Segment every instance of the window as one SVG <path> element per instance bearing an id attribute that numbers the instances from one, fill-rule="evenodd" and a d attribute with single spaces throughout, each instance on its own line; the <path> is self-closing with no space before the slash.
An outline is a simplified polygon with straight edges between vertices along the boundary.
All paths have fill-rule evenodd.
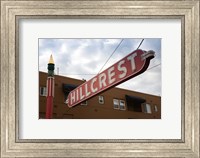
<path id="1" fill-rule="evenodd" d="M 154 109 L 154 111 L 157 112 L 158 110 L 157 106 L 155 104 Z"/>
<path id="2" fill-rule="evenodd" d="M 119 100 L 117 99 L 113 99 L 113 103 L 114 109 L 119 109 Z"/>
<path id="3" fill-rule="evenodd" d="M 99 104 L 104 104 L 104 97 L 103 96 L 99 96 Z"/>
<path id="4" fill-rule="evenodd" d="M 143 106 L 144 113 L 153 113 L 151 112 L 151 108 L 150 104 L 144 103 Z"/>
<path id="5" fill-rule="evenodd" d="M 120 100 L 119 105 L 120 110 L 125 110 L 125 101 L 124 100 Z"/>
<path id="6" fill-rule="evenodd" d="M 46 87 L 40 87 L 40 96 L 46 96 L 47 91 L 46 93 L 47 90 Z"/>
<path id="7" fill-rule="evenodd" d="M 87 101 L 85 101 L 80 104 L 82 105 L 87 105 L 88 104 Z"/>
<path id="8" fill-rule="evenodd" d="M 113 98 L 113 103 L 114 109 L 125 110 L 125 101 L 124 100 L 114 99 Z"/>

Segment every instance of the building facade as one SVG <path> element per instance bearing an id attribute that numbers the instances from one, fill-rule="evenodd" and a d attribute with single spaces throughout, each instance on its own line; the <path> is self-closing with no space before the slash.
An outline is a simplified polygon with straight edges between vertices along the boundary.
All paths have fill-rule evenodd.
<path id="1" fill-rule="evenodd" d="M 53 119 L 161 119 L 161 97 L 153 95 L 136 92 L 119 88 L 112 88 L 74 107 L 69 108 L 65 103 L 65 101 L 70 91 L 85 82 L 85 81 L 57 75 L 55 75 L 54 95 L 53 104 Z M 46 91 L 47 73 L 39 72 L 39 118 L 44 120 L 46 112 Z"/>

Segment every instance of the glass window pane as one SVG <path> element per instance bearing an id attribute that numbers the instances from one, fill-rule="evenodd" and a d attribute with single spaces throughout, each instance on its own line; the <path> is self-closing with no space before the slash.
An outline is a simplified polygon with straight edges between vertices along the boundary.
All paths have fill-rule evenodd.
<path id="1" fill-rule="evenodd" d="M 103 96 L 99 96 L 99 102 L 100 104 L 104 104 L 104 97 Z"/>
<path id="2" fill-rule="evenodd" d="M 155 104 L 154 109 L 156 113 L 158 110 L 157 106 Z"/>
<path id="3" fill-rule="evenodd" d="M 46 96 L 46 87 L 40 87 L 40 96 Z"/>
<path id="4" fill-rule="evenodd" d="M 145 104 L 146 108 L 146 113 L 153 113 L 151 112 L 151 108 L 150 104 Z"/>
<path id="5" fill-rule="evenodd" d="M 119 109 L 119 100 L 117 99 L 113 99 L 113 103 L 114 109 Z"/>
<path id="6" fill-rule="evenodd" d="M 125 110 L 125 101 L 124 100 L 120 100 L 120 110 Z"/>

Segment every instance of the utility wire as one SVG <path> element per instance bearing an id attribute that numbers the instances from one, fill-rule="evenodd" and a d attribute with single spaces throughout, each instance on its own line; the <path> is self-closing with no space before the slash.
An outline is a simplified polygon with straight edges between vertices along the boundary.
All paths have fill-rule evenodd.
<path id="1" fill-rule="evenodd" d="M 161 65 L 161 63 L 156 65 L 155 65 L 146 70 L 147 71 L 148 71 L 160 65 Z M 127 83 L 130 88 L 132 87 L 132 90 L 134 89 L 133 85 L 129 82 Z M 138 75 L 140 76 L 137 76 L 137 79 L 141 77 L 142 77 L 142 75 Z M 133 90 L 135 91 L 137 91 L 137 90 Z"/>
<path id="2" fill-rule="evenodd" d="M 58 74 L 67 75 L 97 75 L 95 74 L 68 74 L 64 73 L 60 73 Z"/>
<path id="3" fill-rule="evenodd" d="M 153 66 L 146 70 L 147 71 L 156 67 L 160 65 L 162 65 L 160 64 L 162 63 L 158 64 L 154 66 Z"/>
<path id="4" fill-rule="evenodd" d="M 97 75 L 95 74 L 72 74 L 60 73 L 62 75 L 78 75 L 76 76 L 81 75 Z M 160 65 L 161 65 L 161 63 L 156 65 L 155 65 L 146 70 L 147 71 L 156 67 Z"/>
<path id="5" fill-rule="evenodd" d="M 109 60 L 119 47 L 123 41 L 124 40 L 123 38 L 113 52 L 109 57 L 107 60 L 98 73 L 99 74 L 103 68 L 107 63 Z"/>
<path id="6" fill-rule="evenodd" d="M 161 63 L 156 65 L 155 65 L 147 69 L 146 71 L 148 71 L 160 65 L 161 65 Z M 141 76 L 143 75 L 139 75 L 139 76 L 136 77 L 138 78 L 143 77 Z"/>
<path id="7" fill-rule="evenodd" d="M 120 43 L 118 45 L 110 56 L 102 67 L 98 73 L 99 74 L 103 68 L 112 56 L 121 44 L 122 43 L 124 39 L 122 39 Z M 138 50 L 139 48 L 140 47 L 144 40 L 143 38 L 142 40 L 137 48 Z"/>
<path id="8" fill-rule="evenodd" d="M 137 48 L 138 50 L 139 48 L 143 42 L 144 40 L 143 38 L 142 40 Z"/>

